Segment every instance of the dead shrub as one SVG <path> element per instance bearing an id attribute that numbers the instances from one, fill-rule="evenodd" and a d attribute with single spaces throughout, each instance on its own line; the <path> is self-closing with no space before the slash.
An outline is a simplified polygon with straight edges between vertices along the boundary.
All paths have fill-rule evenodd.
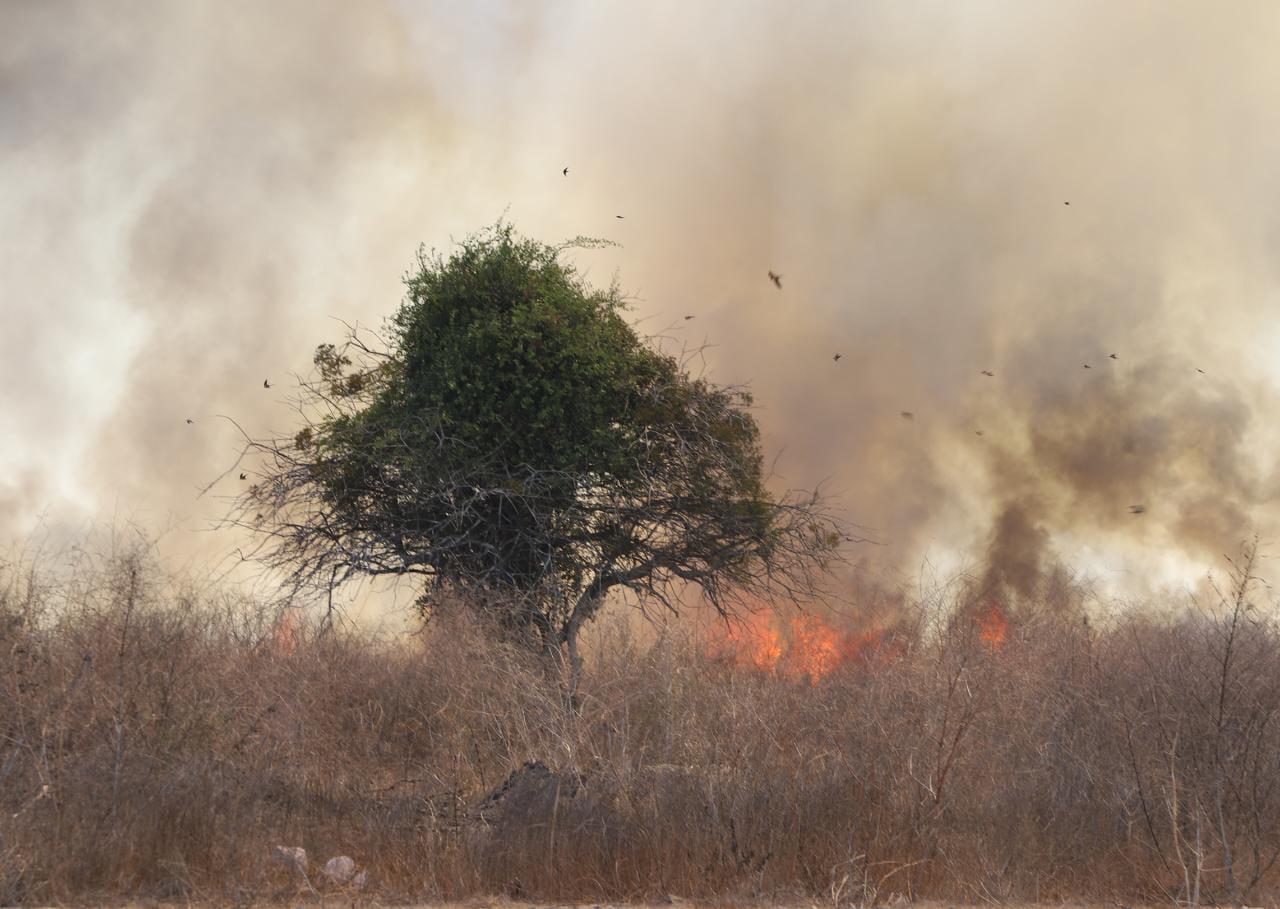
<path id="1" fill-rule="evenodd" d="M 270 858 L 276 844 L 301 845 L 313 856 L 350 855 L 383 898 L 446 899 L 490 892 L 556 900 L 785 895 L 863 904 L 890 896 L 1004 900 L 1098 898 L 1256 901 L 1274 896 L 1280 840 L 1280 639 L 1272 610 L 1256 602 L 1247 565 L 1219 599 L 1188 609 L 1084 621 L 1078 613 L 1044 610 L 1020 616 L 996 642 L 978 626 L 946 619 L 944 605 L 925 605 L 877 660 L 851 660 L 812 680 L 762 672 L 713 657 L 696 635 L 671 632 L 642 640 L 621 623 L 597 630 L 577 708 L 567 710 L 560 677 L 532 654 L 503 643 L 460 610 L 442 612 L 423 635 L 392 641 L 341 626 L 325 629 L 242 599 L 183 587 L 135 551 L 54 573 L 9 568 L 0 590 L 0 902 L 80 901 L 123 896 L 174 899 L 273 897 L 306 892 L 301 875 Z"/>

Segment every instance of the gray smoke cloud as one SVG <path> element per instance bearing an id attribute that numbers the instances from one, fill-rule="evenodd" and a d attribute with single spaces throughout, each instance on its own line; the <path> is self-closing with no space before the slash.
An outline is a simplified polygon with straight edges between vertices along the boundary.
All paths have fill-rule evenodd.
<path id="1" fill-rule="evenodd" d="M 1275 467 L 1277 244 L 1280 8 L 1264 2 L 1214 10 L 1200 3 L 921 3 L 676 5 L 288 2 L 7 3 L 0 13 L 0 259 L 6 279 L 0 419 L 0 525 L 19 535 L 40 515 L 57 524 L 125 511 L 184 554 L 225 552 L 236 539 L 200 532 L 239 488 L 235 473 L 195 498 L 235 457 L 238 436 L 223 413 L 252 433 L 291 429 L 290 372 L 306 370 L 315 344 L 342 334 L 335 318 L 375 325 L 400 301 L 399 279 L 420 240 L 439 247 L 506 214 L 524 232 L 551 241 L 582 234 L 618 240 L 620 248 L 578 255 L 578 265 L 599 283 L 618 274 L 643 329 L 699 345 L 714 378 L 751 384 L 782 484 L 827 483 L 848 515 L 885 545 L 853 556 L 882 571 L 985 563 L 989 578 L 1029 591 L 1057 560 L 1152 585 L 1193 576 L 1254 530 L 1274 525 Z"/>

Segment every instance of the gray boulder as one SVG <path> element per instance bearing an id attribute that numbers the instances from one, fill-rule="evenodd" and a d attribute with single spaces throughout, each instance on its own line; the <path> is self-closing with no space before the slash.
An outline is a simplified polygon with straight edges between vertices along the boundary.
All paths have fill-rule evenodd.
<path id="1" fill-rule="evenodd" d="M 308 858 L 305 849 L 299 846 L 291 846 L 275 845 L 272 850 L 272 858 L 289 868 L 305 875 L 308 867 Z"/>
<path id="2" fill-rule="evenodd" d="M 356 876 L 356 866 L 354 860 L 348 856 L 341 855 L 330 858 L 323 867 L 322 874 L 330 883 L 340 886 L 352 881 Z"/>

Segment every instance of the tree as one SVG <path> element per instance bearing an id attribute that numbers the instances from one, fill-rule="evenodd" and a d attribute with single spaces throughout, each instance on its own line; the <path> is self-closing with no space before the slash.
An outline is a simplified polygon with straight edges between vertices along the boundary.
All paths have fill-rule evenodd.
<path id="1" fill-rule="evenodd" d="M 561 257 L 567 249 L 594 245 L 581 239 L 555 248 L 524 238 L 502 223 L 462 242 L 449 258 L 419 251 L 416 271 L 406 274 L 407 295 L 381 338 L 353 329 L 342 346 L 322 344 L 315 353 L 316 374 L 303 383 L 303 427 L 293 438 L 254 440 L 249 445 L 263 456 L 262 477 L 238 503 L 237 517 L 263 534 L 259 556 L 300 585 L 334 586 L 354 576 L 421 575 L 426 581 L 424 604 L 447 589 L 498 615 L 504 627 L 550 652 L 567 651 L 577 677 L 579 633 L 613 590 L 629 591 L 641 606 L 657 602 L 675 611 L 681 590 L 699 587 L 704 601 L 726 618 L 776 596 L 799 601 L 812 596 L 845 537 L 818 493 L 772 496 L 767 488 L 759 437 L 748 392 L 690 375 L 681 362 L 646 343 L 626 321 L 620 291 L 590 289 Z"/>

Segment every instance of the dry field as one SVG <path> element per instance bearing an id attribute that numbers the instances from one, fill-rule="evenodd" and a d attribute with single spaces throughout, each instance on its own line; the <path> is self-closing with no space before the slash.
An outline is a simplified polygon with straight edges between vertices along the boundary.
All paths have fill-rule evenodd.
<path id="1" fill-rule="evenodd" d="M 853 634 L 812 623 L 750 627 L 712 641 L 689 633 L 640 638 L 619 622 L 597 630 L 577 708 L 567 707 L 557 673 L 456 614 L 405 641 L 284 621 L 270 608 L 165 578 L 140 555 L 9 571 L 0 592 L 0 902 L 33 904 L 138 901 L 221 904 L 378 901 L 389 904 L 466 901 L 498 893 L 511 904 L 655 902 L 673 895 L 708 905 L 884 906 L 907 899 L 964 903 L 1269 904 L 1276 894 L 1280 825 L 1280 637 L 1272 613 L 1243 586 L 1193 608 L 1086 618 L 1061 591 L 999 613 L 959 592 L 937 601 L 902 605 L 894 627 Z M 319 883 L 318 866 L 343 853 L 369 874 L 364 892 Z M 306 847 L 313 890 L 271 855 L 274 845 Z"/>
<path id="2" fill-rule="evenodd" d="M 533 903 L 512 901 L 505 898 L 475 898 L 465 901 L 425 903 L 390 903 L 363 901 L 357 904 L 363 909 L 673 909 L 756 909 L 830 909 L 831 903 L 815 902 L 741 899 L 692 901 L 676 897 L 659 902 L 629 902 Z M 1067 902 L 1037 904 L 1039 903 L 1013 902 L 998 904 L 1004 909 L 1167 909 L 1168 904 Z M 992 903 L 963 903 L 921 900 L 910 904 L 911 909 L 988 909 Z M 201 903 L 185 903 L 142 902 L 119 904 L 119 909 L 201 909 Z M 293 907 L 307 904 L 299 901 L 284 901 L 276 903 L 259 903 L 264 907 Z M 878 907 L 869 906 L 865 909 L 891 909 L 891 903 Z"/>

